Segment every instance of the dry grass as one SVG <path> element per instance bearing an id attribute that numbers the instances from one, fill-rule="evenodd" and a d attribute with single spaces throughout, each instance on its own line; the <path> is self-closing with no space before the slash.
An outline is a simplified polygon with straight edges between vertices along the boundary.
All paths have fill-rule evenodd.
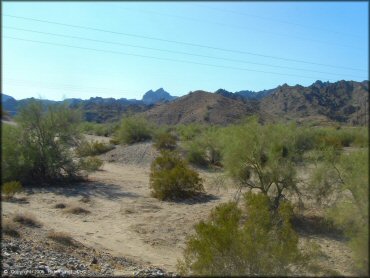
<path id="1" fill-rule="evenodd" d="M 25 214 L 19 213 L 13 217 L 13 221 L 29 227 L 33 227 L 38 228 L 42 226 L 42 224 L 32 215 L 28 213 L 23 213 Z"/>
<path id="2" fill-rule="evenodd" d="M 52 231 L 48 233 L 47 237 L 58 243 L 62 244 L 66 246 L 76 246 L 76 245 L 73 239 L 69 234 L 62 232 L 56 232 Z"/>
<path id="3" fill-rule="evenodd" d="M 88 214 L 92 213 L 90 211 L 78 206 L 73 206 L 75 207 L 72 207 L 69 209 L 68 210 L 69 213 L 76 214 Z"/>
<path id="4" fill-rule="evenodd" d="M 20 237 L 20 233 L 17 231 L 17 227 L 16 227 L 15 223 L 8 219 L 5 219 L 2 224 L 2 228 L 3 234 L 5 234 L 14 237 Z"/>
<path id="5" fill-rule="evenodd" d="M 67 206 L 63 203 L 59 203 L 55 205 L 54 208 L 61 209 L 67 208 L 65 207 Z"/>

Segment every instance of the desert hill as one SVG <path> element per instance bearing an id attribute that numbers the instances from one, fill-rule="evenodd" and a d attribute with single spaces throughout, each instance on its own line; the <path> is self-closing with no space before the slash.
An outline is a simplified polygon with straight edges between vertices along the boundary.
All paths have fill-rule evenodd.
<path id="1" fill-rule="evenodd" d="M 365 125 L 368 121 L 368 101 L 369 89 L 368 82 L 340 81 L 333 83 L 318 81 L 307 87 L 299 86 L 301 85 L 289 86 L 285 84 L 277 88 L 274 93 L 269 95 L 261 100 L 260 105 L 262 115 L 268 114 L 276 118 L 287 119 L 297 119 L 321 117 L 331 121 L 340 122 L 358 125 Z"/>
<path id="2" fill-rule="evenodd" d="M 360 82 L 350 81 L 339 81 L 334 83 L 318 81 L 307 87 L 299 85 L 291 86 L 285 84 L 274 89 L 257 92 L 250 92 L 244 96 L 238 92 L 234 93 L 221 89 L 213 93 L 198 91 L 186 95 L 171 102 L 158 104 L 144 113 L 147 118 L 158 124 L 177 124 L 197 122 L 226 125 L 235 122 L 248 115 L 258 115 L 263 122 L 286 120 L 294 120 L 298 121 L 315 120 L 344 123 L 354 125 L 366 125 L 368 121 L 368 101 L 369 87 L 367 81 Z"/>
<path id="3" fill-rule="evenodd" d="M 184 124 L 196 122 L 203 123 L 208 123 L 224 125 L 235 122 L 248 115 L 258 113 L 258 105 L 254 102 L 250 102 L 246 103 L 240 100 L 226 97 L 220 94 L 211 93 L 199 90 L 199 91 L 192 92 L 171 102 L 157 105 L 144 113 L 145 116 L 152 121 L 158 124 L 167 124 L 171 125 L 178 124 Z"/>

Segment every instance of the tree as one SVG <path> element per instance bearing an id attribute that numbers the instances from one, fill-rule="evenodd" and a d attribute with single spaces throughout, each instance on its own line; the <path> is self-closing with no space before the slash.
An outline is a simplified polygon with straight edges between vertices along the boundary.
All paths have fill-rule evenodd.
<path id="1" fill-rule="evenodd" d="M 266 195 L 247 192 L 244 196 L 243 208 L 239 208 L 236 202 L 231 202 L 217 206 L 212 212 L 209 220 L 198 223 L 195 228 L 196 234 L 189 237 L 184 254 L 184 259 L 179 261 L 178 268 L 181 274 L 216 276 L 253 275 L 286 275 L 292 272 L 293 267 L 302 267 L 304 259 L 298 248 L 298 238 L 291 226 L 290 221 L 292 210 L 291 206 L 284 200 L 277 211 L 270 209 L 270 200 Z"/>
<path id="2" fill-rule="evenodd" d="M 2 163 L 3 171 L 3 181 L 18 180 L 24 183 L 48 182 L 68 178 L 76 178 L 78 170 L 78 165 L 73 159 L 71 148 L 77 145 L 80 135 L 78 131 L 77 124 L 80 118 L 80 114 L 63 106 L 51 106 L 44 108 L 41 103 L 35 101 L 22 109 L 16 119 L 18 127 L 6 128 L 3 137 L 5 144 L 2 145 L 3 157 Z"/>
<path id="3" fill-rule="evenodd" d="M 357 269 L 360 274 L 367 274 L 369 269 L 368 246 L 368 235 L 369 231 L 368 216 L 369 197 L 368 162 L 368 149 L 347 154 L 338 154 L 332 149 L 328 149 L 321 158 L 321 163 L 319 163 L 312 176 L 311 185 L 310 189 L 313 194 L 320 203 L 326 203 L 327 208 L 327 217 L 335 222 L 334 223 L 344 229 L 346 235 L 350 238 L 349 245 L 353 251 Z"/>
<path id="4" fill-rule="evenodd" d="M 243 188 L 256 189 L 271 198 L 273 207 L 277 209 L 286 191 L 297 194 L 300 198 L 300 192 L 297 186 L 298 180 L 296 176 L 296 166 L 300 153 L 296 147 L 294 134 L 295 126 L 290 126 L 278 124 L 262 126 L 258 122 L 256 118 L 252 118 L 242 125 L 233 126 L 224 130 L 224 141 L 223 163 L 225 167 L 238 186 L 240 192 Z"/>

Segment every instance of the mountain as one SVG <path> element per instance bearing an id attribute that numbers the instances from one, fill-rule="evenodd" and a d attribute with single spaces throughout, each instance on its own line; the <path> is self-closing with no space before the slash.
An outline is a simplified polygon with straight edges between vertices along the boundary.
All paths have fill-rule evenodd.
<path id="1" fill-rule="evenodd" d="M 367 125 L 369 116 L 368 109 L 369 85 L 368 81 L 359 82 L 342 80 L 334 83 L 318 81 L 306 87 L 300 85 L 290 86 L 286 84 L 273 89 L 256 92 L 246 90 L 233 93 L 221 88 L 214 93 L 202 91 L 193 92 L 179 98 L 175 98 L 161 88 L 156 91 L 149 90 L 144 96 L 142 100 L 129 99 L 123 98 L 118 99 L 110 98 L 93 97 L 87 100 L 77 99 L 67 99 L 62 101 L 74 109 L 80 109 L 83 113 L 85 120 L 99 122 L 114 121 L 119 119 L 125 114 L 142 113 L 153 121 L 162 124 L 173 124 L 198 122 L 223 125 L 235 122 L 248 115 L 257 114 L 263 122 L 286 120 L 300 121 L 313 120 L 337 122 L 355 125 Z M 8 95 L 2 94 L 2 108 L 12 116 L 22 107 L 35 98 L 16 100 Z M 45 106 L 61 103 L 57 101 L 41 100 Z"/>
<path id="2" fill-rule="evenodd" d="M 6 110 L 10 115 L 14 115 L 16 113 L 17 107 L 17 100 L 10 96 L 5 94 L 1 94 L 1 102 L 2 108 L 5 112 Z"/>
<path id="3" fill-rule="evenodd" d="M 157 89 L 159 90 L 154 91 L 150 90 L 143 95 L 142 100 L 146 105 L 154 104 L 161 101 L 170 101 L 176 98 L 177 97 L 172 96 L 162 88 Z"/>
<path id="4" fill-rule="evenodd" d="M 314 118 L 318 118 L 326 120 L 351 124 L 364 124 L 368 123 L 368 109 L 369 85 L 368 81 L 359 82 L 342 80 L 334 83 L 317 81 L 308 87 L 304 87 L 300 85 L 290 86 L 286 84 L 280 86 L 271 94 L 263 98 L 260 102 L 261 113 L 273 117 L 283 119 L 293 119 L 300 120 Z"/>
<path id="5" fill-rule="evenodd" d="M 158 104 L 149 110 L 143 113 L 150 120 L 158 124 L 170 124 L 168 125 L 193 123 L 193 122 L 217 124 L 224 125 L 236 122 L 247 115 L 251 115 L 257 113 L 258 105 L 251 102 L 247 104 L 240 100 L 236 100 L 222 95 L 203 91 L 195 91 L 170 102 Z"/>
<path id="6" fill-rule="evenodd" d="M 246 90 L 235 92 L 235 95 L 238 95 L 244 98 L 245 99 L 250 99 L 259 100 L 269 95 L 274 93 L 276 89 L 268 89 L 270 90 L 265 90 L 257 92 Z"/>

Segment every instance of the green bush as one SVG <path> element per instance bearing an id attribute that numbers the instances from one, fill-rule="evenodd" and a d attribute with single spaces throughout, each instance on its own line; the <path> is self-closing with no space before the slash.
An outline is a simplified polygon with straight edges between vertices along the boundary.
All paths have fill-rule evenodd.
<path id="1" fill-rule="evenodd" d="M 120 126 L 117 131 L 117 139 L 122 143 L 131 144 L 148 140 L 152 138 L 152 128 L 148 122 L 145 118 L 132 116 L 123 118 Z"/>
<path id="2" fill-rule="evenodd" d="M 178 269 L 181 275 L 231 276 L 244 275 L 286 275 L 291 273 L 292 269 L 298 269 L 303 266 L 304 258 L 298 248 L 298 238 L 291 226 L 290 221 L 292 214 L 292 207 L 286 202 L 281 204 L 278 211 L 271 211 L 269 198 L 262 194 L 254 194 L 250 192 L 244 195 L 244 208 L 240 209 L 235 202 L 218 205 L 212 212 L 209 220 L 201 222 L 195 226 L 195 235 L 190 236 L 187 242 L 183 260 L 178 261 Z"/>
<path id="3" fill-rule="evenodd" d="M 274 202 L 276 208 L 286 192 L 293 194 L 300 198 L 300 192 L 297 186 L 297 180 L 296 169 L 298 161 L 297 157 L 298 153 L 295 142 L 295 126 L 278 124 L 270 125 L 259 125 L 257 119 L 253 118 L 241 125 L 231 126 L 224 129 L 223 140 L 223 164 L 231 177 L 240 188 L 257 189 L 264 194 L 269 196 Z"/>
<path id="4" fill-rule="evenodd" d="M 221 151 L 222 147 L 221 140 L 221 136 L 222 130 L 218 128 L 214 127 L 210 127 L 202 132 L 202 133 L 185 144 L 185 148 L 187 153 L 187 160 L 191 163 L 195 165 L 203 167 L 211 165 L 221 166 Z"/>
<path id="5" fill-rule="evenodd" d="M 90 142 L 83 140 L 76 149 L 76 152 L 79 157 L 93 156 L 97 155 L 102 154 L 111 150 L 114 149 L 114 146 L 110 144 L 102 143 L 104 142 L 92 141 Z"/>
<path id="6" fill-rule="evenodd" d="M 192 139 L 198 135 L 202 133 L 202 132 L 205 128 L 206 127 L 200 124 L 192 123 L 193 124 L 182 125 L 178 125 L 176 128 L 176 130 L 180 138 L 180 140 L 185 141 L 191 140 Z"/>
<path id="7" fill-rule="evenodd" d="M 96 157 L 88 157 L 80 160 L 80 165 L 79 165 L 81 170 L 84 170 L 88 172 L 93 172 L 98 170 L 102 167 L 103 163 L 104 162 L 100 159 Z"/>
<path id="8" fill-rule="evenodd" d="M 188 198 L 202 193 L 204 190 L 202 183 L 202 179 L 199 177 L 198 173 L 190 169 L 186 163 L 175 152 L 163 151 L 160 156 L 155 159 L 151 165 L 150 182 L 150 187 L 152 196 L 161 200 L 169 200 Z"/>
<path id="9" fill-rule="evenodd" d="M 84 133 L 92 135 L 103 136 L 107 137 L 113 135 L 117 129 L 119 125 L 118 123 L 102 123 L 86 122 L 82 122 L 79 126 L 81 131 Z"/>
<path id="10" fill-rule="evenodd" d="M 17 193 L 21 192 L 23 188 L 20 182 L 18 181 L 10 181 L 12 182 L 7 182 L 3 184 L 2 185 L 2 192 L 5 196 L 7 198 L 11 198 Z"/>
<path id="11" fill-rule="evenodd" d="M 312 176 L 311 189 L 312 194 L 320 201 L 324 198 L 330 206 L 327 211 L 327 217 L 342 229 L 350 240 L 348 245 L 351 247 L 356 264 L 355 266 L 361 276 L 369 271 L 368 243 L 369 223 L 368 225 L 369 187 L 368 149 L 347 154 L 343 154 L 340 156 L 328 156 L 317 168 Z"/>
<path id="12" fill-rule="evenodd" d="M 176 143 L 177 137 L 172 134 L 168 132 L 161 132 L 157 134 L 156 134 L 153 139 L 154 139 L 154 146 L 159 150 L 174 150 L 176 147 Z"/>
<path id="13" fill-rule="evenodd" d="M 208 165 L 208 162 L 206 156 L 206 150 L 197 142 L 192 141 L 188 143 L 186 147 L 187 154 L 186 155 L 188 162 L 201 167 L 204 167 Z"/>
<path id="14" fill-rule="evenodd" d="M 3 182 L 18 180 L 23 183 L 36 183 L 75 178 L 78 174 L 77 164 L 70 149 L 75 147 L 80 138 L 80 134 L 77 128 L 77 124 L 80 118 L 80 114 L 63 106 L 48 106 L 46 110 L 40 102 L 33 102 L 22 109 L 16 119 L 18 124 L 16 127 L 4 127 L 2 136 L 2 176 Z"/>

